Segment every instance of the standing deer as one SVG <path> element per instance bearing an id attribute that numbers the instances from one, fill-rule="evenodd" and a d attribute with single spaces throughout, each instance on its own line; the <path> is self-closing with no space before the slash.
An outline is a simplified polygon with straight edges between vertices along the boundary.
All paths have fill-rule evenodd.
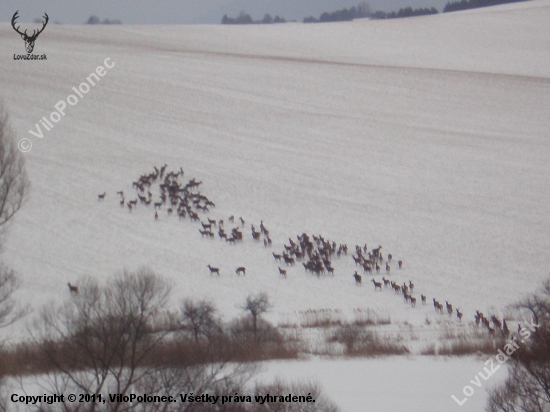
<path id="1" fill-rule="evenodd" d="M 354 278 L 356 282 L 356 284 L 360 286 L 362 282 L 362 278 L 361 277 L 357 272 L 357 270 L 353 275 Z"/>
<path id="2" fill-rule="evenodd" d="M 372 278 L 372 282 L 375 288 L 375 292 L 378 288 L 381 292 L 382 288 L 382 284 L 381 282 L 377 282 L 373 279 Z"/>
<path id="3" fill-rule="evenodd" d="M 280 275 L 281 276 L 285 277 L 286 279 L 287 275 L 287 271 L 278 267 Z"/>
<path id="4" fill-rule="evenodd" d="M 73 285 L 72 286 L 70 282 L 69 281 L 68 285 L 70 292 L 73 293 L 78 294 L 78 287 Z"/>
<path id="5" fill-rule="evenodd" d="M 209 264 L 206 266 L 209 268 L 211 275 L 215 273 L 219 276 L 220 276 L 219 268 L 211 267 L 211 265 Z"/>
<path id="6" fill-rule="evenodd" d="M 246 269 L 245 267 L 238 267 L 236 270 L 236 274 L 238 275 L 242 274 L 245 275 Z"/>
<path id="7" fill-rule="evenodd" d="M 104 200 L 105 196 L 106 196 L 106 192 L 102 193 L 104 194 L 99 194 L 98 197 L 98 201 L 100 200 Z"/>

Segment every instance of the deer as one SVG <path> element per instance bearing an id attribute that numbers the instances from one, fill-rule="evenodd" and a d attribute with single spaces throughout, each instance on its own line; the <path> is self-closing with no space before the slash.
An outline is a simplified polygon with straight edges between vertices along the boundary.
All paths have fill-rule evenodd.
<path id="1" fill-rule="evenodd" d="M 234 217 L 232 214 L 228 219 L 229 222 L 233 223 L 234 221 Z"/>
<path id="2" fill-rule="evenodd" d="M 402 263 L 403 263 L 401 259 L 400 261 L 399 259 L 398 264 L 399 269 L 403 268 L 402 267 Z"/>
<path id="3" fill-rule="evenodd" d="M 162 202 L 155 202 L 154 205 L 155 210 L 157 207 L 160 208 L 161 208 L 162 204 Z"/>
<path id="4" fill-rule="evenodd" d="M 98 197 L 98 201 L 103 200 L 104 200 L 105 196 L 106 196 L 106 192 L 102 193 L 104 194 L 99 194 Z"/>
<path id="5" fill-rule="evenodd" d="M 121 207 L 124 207 L 125 201 L 125 200 L 123 197 L 120 202 L 119 202 Z"/>
<path id="6" fill-rule="evenodd" d="M 71 294 L 72 293 L 78 294 L 78 287 L 73 285 L 72 286 L 70 282 L 69 281 L 68 286 Z"/>
<path id="7" fill-rule="evenodd" d="M 453 306 L 452 305 L 447 302 L 449 301 L 445 301 L 446 305 L 446 308 L 449 315 L 452 315 L 453 310 Z"/>
<path id="8" fill-rule="evenodd" d="M 457 307 L 456 310 L 457 319 L 460 321 L 462 320 L 463 315 L 462 311 L 461 313 Z"/>
<path id="9" fill-rule="evenodd" d="M 426 303 L 426 299 L 427 299 L 425 295 L 421 294 L 421 300 L 423 305 L 427 304 Z"/>
<path id="10" fill-rule="evenodd" d="M 373 279 L 371 280 L 375 288 L 375 292 L 378 288 L 381 292 L 382 288 L 382 284 L 381 282 L 377 282 Z"/>
<path id="11" fill-rule="evenodd" d="M 414 288 L 414 284 L 409 280 L 409 288 L 411 291 L 412 292 Z"/>
<path id="12" fill-rule="evenodd" d="M 386 263 L 386 271 L 389 275 L 390 272 L 390 268 L 391 269 L 388 263 Z"/>
<path id="13" fill-rule="evenodd" d="M 380 271 L 380 267 L 377 263 L 376 265 L 375 269 L 376 267 L 376 272 L 379 273 Z"/>
<path id="14" fill-rule="evenodd" d="M 220 276 L 220 273 L 219 268 L 212 267 L 209 263 L 207 266 L 210 271 L 211 275 L 215 273 L 219 276 Z"/>
<path id="15" fill-rule="evenodd" d="M 158 220 L 159 219 L 158 212 L 155 212 L 155 217 L 154 215 L 155 220 Z"/>
<path id="16" fill-rule="evenodd" d="M 410 301 L 413 308 L 414 307 L 416 306 L 416 298 L 414 297 L 410 297 Z"/>
<path id="17" fill-rule="evenodd" d="M 503 319 L 502 331 L 503 335 L 507 337 L 510 333 L 510 332 L 505 319 Z"/>
<path id="18" fill-rule="evenodd" d="M 287 276 L 287 271 L 279 267 L 278 266 L 280 276 L 282 276 L 286 278 Z"/>
<path id="19" fill-rule="evenodd" d="M 279 254 L 275 254 L 273 251 L 272 254 L 275 259 L 275 260 L 280 261 L 281 261 L 282 257 L 283 256 Z"/>
<path id="20" fill-rule="evenodd" d="M 357 283 L 355 284 L 360 286 L 362 282 L 362 278 L 361 277 L 357 272 L 357 270 L 353 275 L 354 278 L 356 282 Z"/>
<path id="21" fill-rule="evenodd" d="M 236 274 L 238 275 L 242 274 L 245 275 L 246 269 L 245 267 L 238 267 L 236 270 Z"/>
<path id="22" fill-rule="evenodd" d="M 389 286 L 390 282 L 390 280 L 389 280 L 384 277 L 382 277 L 383 283 L 384 281 L 384 286 L 387 287 Z"/>
<path id="23" fill-rule="evenodd" d="M 391 263 L 392 258 L 393 258 L 392 254 L 388 254 L 387 257 L 388 263 Z"/>
<path id="24" fill-rule="evenodd" d="M 45 28 L 49 20 L 48 14 L 44 13 L 44 20 L 42 28 L 38 30 L 33 30 L 33 34 L 29 36 L 26 29 L 25 32 L 21 32 L 19 29 L 20 26 L 15 26 L 18 15 L 18 11 L 16 11 L 12 18 L 12 26 L 17 33 L 21 35 L 22 39 L 25 41 L 25 45 L 27 53 L 32 53 L 34 48 L 35 42 L 37 38 Z"/>
<path id="25" fill-rule="evenodd" d="M 199 229 L 199 231 L 201 234 L 201 236 L 208 236 L 212 238 L 214 237 L 214 233 L 208 230 L 203 230 Z"/>

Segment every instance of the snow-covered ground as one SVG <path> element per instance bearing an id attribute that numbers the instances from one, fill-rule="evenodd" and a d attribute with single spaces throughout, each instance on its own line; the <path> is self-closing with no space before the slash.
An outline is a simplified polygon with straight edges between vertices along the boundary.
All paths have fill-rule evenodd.
<path id="1" fill-rule="evenodd" d="M 393 265 L 390 277 L 401 283 L 413 280 L 417 299 L 421 293 L 458 306 L 469 323 L 476 309 L 501 315 L 504 307 L 534 290 L 547 275 L 550 262 L 550 137 L 550 0 L 537 1 L 419 18 L 312 25 L 297 24 L 249 26 L 48 26 L 36 42 L 34 54 L 47 53 L 47 61 L 14 61 L 13 54 L 24 54 L 24 43 L 8 24 L 0 24 L 0 92 L 19 138 L 30 138 L 34 148 L 25 155 L 32 186 L 31 196 L 12 224 L 2 257 L 25 280 L 19 297 L 34 306 L 68 297 L 67 283 L 86 275 L 102 280 L 123 269 L 147 265 L 174 283 L 174 305 L 187 296 L 212 299 L 227 319 L 241 314 L 239 307 L 249 293 L 267 291 L 273 304 L 269 319 L 280 323 L 307 309 L 338 309 L 351 316 L 354 309 L 372 309 L 399 324 L 406 322 L 417 326 L 440 319 L 431 306 L 411 308 L 389 291 L 375 292 L 368 278 L 357 288 L 351 275 L 356 269 L 350 257 L 335 260 L 335 277 L 312 277 L 299 265 L 288 269 L 288 279 L 281 279 L 271 252 L 281 252 L 283 243 L 301 233 L 319 234 L 338 243 L 378 245 L 404 263 L 401 272 Z M 227 219 L 231 214 L 246 219 L 245 242 L 234 246 L 199 236 L 196 223 L 181 221 L 163 211 L 155 222 L 152 208 L 139 207 L 132 213 L 118 205 L 117 190 L 132 192 L 131 182 L 162 164 L 203 181 L 201 191 L 217 204 L 205 218 Z M 113 64 L 103 78 L 40 139 L 27 132 L 87 78 L 108 57 Z M 406 410 L 437 410 L 418 406 L 442 387 L 435 360 L 416 378 L 423 389 Z M 375 398 L 401 378 L 399 370 L 382 367 L 384 378 L 377 377 L 369 394 L 380 410 L 402 410 L 386 396 Z M 275 244 L 267 249 L 252 241 L 248 224 L 264 221 Z M 442 373 L 466 384 L 471 374 L 457 366 Z M 322 361 L 288 368 L 303 368 L 303 373 L 324 368 Z M 222 268 L 220 277 L 210 277 L 206 264 Z M 245 278 L 233 274 L 238 265 L 248 268 Z M 353 404 L 343 410 L 363 411 L 363 405 Z M 107 191 L 106 199 L 99 202 L 96 195 Z"/>

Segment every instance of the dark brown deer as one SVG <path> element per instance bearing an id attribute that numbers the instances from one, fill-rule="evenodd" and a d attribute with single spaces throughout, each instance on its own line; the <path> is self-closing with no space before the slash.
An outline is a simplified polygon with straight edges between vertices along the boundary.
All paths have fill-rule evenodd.
<path id="1" fill-rule="evenodd" d="M 276 254 L 272 252 L 272 254 L 275 259 L 275 260 L 280 261 L 281 261 L 282 257 L 282 255 L 278 254 Z"/>
<path id="2" fill-rule="evenodd" d="M 462 320 L 463 315 L 462 311 L 461 313 L 457 307 L 456 310 L 457 319 L 460 321 Z"/>
<path id="3" fill-rule="evenodd" d="M 402 263 L 404 263 L 400 260 L 399 259 L 398 264 L 399 269 L 403 268 L 402 267 Z"/>
<path id="4" fill-rule="evenodd" d="M 390 267 L 388 263 L 386 263 L 386 272 L 389 274 L 391 268 Z"/>
<path id="5" fill-rule="evenodd" d="M 125 200 L 123 197 L 120 202 L 120 206 L 123 207 L 124 207 L 125 201 Z"/>
<path id="6" fill-rule="evenodd" d="M 416 298 L 414 297 L 410 297 L 410 302 L 413 308 L 414 307 L 416 306 Z"/>
<path id="7" fill-rule="evenodd" d="M 78 294 L 78 287 L 73 285 L 72 286 L 70 282 L 69 281 L 68 286 L 71 294 L 72 293 Z"/>
<path id="8" fill-rule="evenodd" d="M 104 200 L 105 196 L 106 196 L 106 192 L 102 193 L 104 194 L 99 194 L 98 197 L 98 201 L 103 200 Z"/>
<path id="9" fill-rule="evenodd" d="M 287 271 L 279 267 L 278 266 L 280 276 L 282 276 L 286 278 L 287 276 Z"/>
<path id="10" fill-rule="evenodd" d="M 503 321 L 502 332 L 505 337 L 507 337 L 510 333 L 510 332 L 506 322 L 504 318 Z"/>
<path id="11" fill-rule="evenodd" d="M 377 282 L 373 279 L 371 280 L 375 288 L 375 292 L 378 288 L 381 292 L 382 288 L 382 284 L 381 282 Z"/>
<path id="12" fill-rule="evenodd" d="M 409 288 L 411 291 L 412 292 L 414 288 L 414 284 L 409 280 Z"/>
<path id="13" fill-rule="evenodd" d="M 35 42 L 40 33 L 44 30 L 49 20 L 48 14 L 44 13 L 44 18 L 43 27 L 38 30 L 33 30 L 33 34 L 29 36 L 26 29 L 25 32 L 21 32 L 19 29 L 20 26 L 15 26 L 18 15 L 18 11 L 16 11 L 12 18 L 12 26 L 17 33 L 21 35 L 22 39 L 25 41 L 25 45 L 26 49 L 29 54 L 33 52 Z"/>
<path id="14" fill-rule="evenodd" d="M 423 305 L 427 304 L 426 303 L 426 296 L 422 294 L 421 295 L 421 300 Z"/>
<path id="15" fill-rule="evenodd" d="M 158 212 L 155 212 L 155 217 L 154 215 L 156 221 L 157 220 L 159 219 Z"/>
<path id="16" fill-rule="evenodd" d="M 445 301 L 446 305 L 446 308 L 449 315 L 452 315 L 453 310 L 453 306 L 452 305 L 447 302 L 449 301 Z"/>
<path id="17" fill-rule="evenodd" d="M 203 230 L 199 229 L 199 231 L 201 234 L 201 236 L 207 236 L 212 238 L 214 237 L 214 233 L 208 230 Z"/>
<path id="18" fill-rule="evenodd" d="M 357 270 L 353 275 L 354 278 L 356 282 L 357 283 L 355 284 L 360 286 L 362 282 L 362 278 L 361 277 L 357 272 Z"/>
<path id="19" fill-rule="evenodd" d="M 236 274 L 238 275 L 243 274 L 241 275 L 245 275 L 246 269 L 245 267 L 238 267 L 236 270 Z"/>
<path id="20" fill-rule="evenodd" d="M 212 267 L 209 263 L 207 266 L 209 268 L 211 275 L 215 273 L 216 274 L 219 276 L 220 276 L 220 273 L 219 268 Z"/>

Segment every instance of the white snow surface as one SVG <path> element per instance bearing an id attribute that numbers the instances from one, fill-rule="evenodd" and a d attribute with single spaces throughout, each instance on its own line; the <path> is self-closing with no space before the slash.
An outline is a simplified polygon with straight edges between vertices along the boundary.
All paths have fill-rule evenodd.
<path id="1" fill-rule="evenodd" d="M 297 24 L 246 26 L 48 26 L 36 42 L 34 54 L 47 53 L 47 61 L 14 61 L 12 55 L 24 53 L 23 42 L 8 24 L 0 24 L 0 94 L 19 138 L 30 138 L 34 147 L 25 155 L 32 187 L 29 199 L 14 220 L 3 248 L 3 261 L 16 270 L 25 282 L 17 296 L 34 307 L 68 297 L 67 282 L 77 283 L 83 275 L 103 280 L 122 270 L 148 266 L 174 283 L 173 306 L 183 297 L 211 298 L 227 319 L 240 315 L 242 303 L 249 293 L 268 292 L 273 306 L 267 318 L 276 323 L 307 309 L 371 309 L 416 326 L 440 318 L 430 305 L 412 308 L 388 291 L 375 292 L 367 275 L 359 288 L 351 277 L 356 268 L 350 257 L 334 260 L 335 276 L 319 278 L 306 274 L 300 264 L 288 269 L 288 279 L 281 279 L 271 252 L 281 253 L 283 243 L 301 233 L 319 234 L 338 243 L 376 245 L 404 262 L 401 272 L 393 263 L 390 277 L 400 282 L 413 280 L 418 301 L 420 293 L 453 303 L 470 322 L 476 309 L 502 315 L 504 308 L 536 289 L 548 275 L 550 263 L 550 0 L 535 1 L 418 18 L 309 25 Z M 221 219 L 233 215 L 246 219 L 245 242 L 234 246 L 199 236 L 197 224 L 161 212 L 157 222 L 152 208 L 138 207 L 132 214 L 119 206 L 116 191 L 132 192 L 131 182 L 166 162 L 170 171 L 183 167 L 186 179 L 203 180 L 200 190 L 217 204 L 206 217 Z M 28 133 L 43 116 L 49 116 L 58 101 L 66 99 L 107 57 L 116 65 L 74 106 L 67 106 L 65 116 L 40 139 Z M 269 249 L 252 241 L 248 224 L 264 221 L 275 243 Z M 436 389 L 444 378 L 436 373 L 417 377 L 429 389 Z M 387 388 L 400 372 L 387 369 L 387 377 L 372 384 Z M 472 376 L 459 369 L 449 372 L 465 385 Z M 206 264 L 222 268 L 220 278 L 210 276 Z M 237 278 L 234 269 L 245 265 L 248 274 Z M 375 410 L 398 410 L 389 403 Z M 96 195 L 107 191 L 106 199 L 99 202 Z"/>

